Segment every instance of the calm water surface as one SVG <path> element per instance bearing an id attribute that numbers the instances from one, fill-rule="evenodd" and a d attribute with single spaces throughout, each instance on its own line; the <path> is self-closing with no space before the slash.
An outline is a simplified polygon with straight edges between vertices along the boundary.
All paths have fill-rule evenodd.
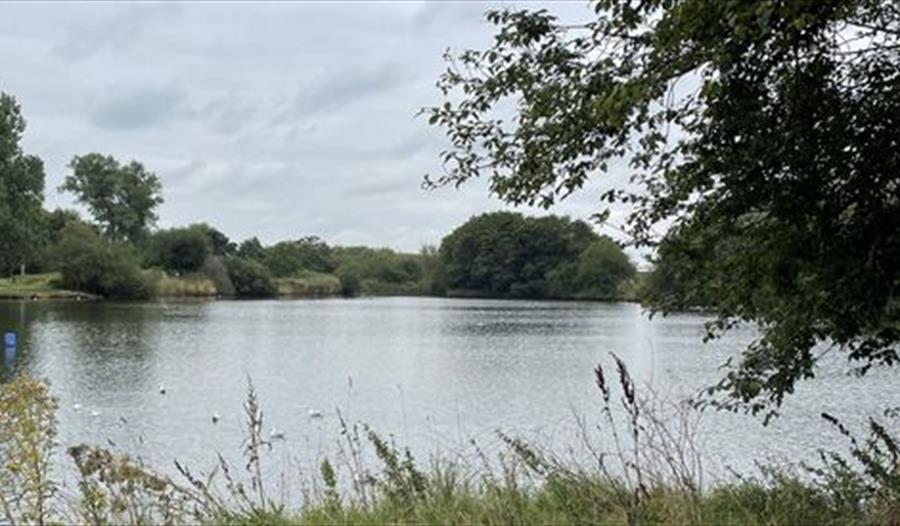
<path id="1" fill-rule="evenodd" d="M 351 422 L 365 422 L 421 454 L 464 449 L 470 439 L 492 445 L 497 430 L 558 445 L 575 441 L 575 415 L 598 417 L 592 370 L 597 363 L 611 365 L 610 352 L 622 357 L 638 379 L 673 401 L 693 393 L 718 378 L 718 367 L 753 338 L 752 329 L 738 330 L 714 344 L 701 344 L 704 317 L 690 314 L 650 319 L 634 304 L 397 298 L 378 299 L 126 304 L 0 303 L 0 329 L 21 332 L 16 367 L 49 379 L 60 402 L 60 443 L 67 445 L 82 442 L 116 446 L 167 470 L 176 458 L 198 467 L 210 467 L 216 451 L 237 455 L 241 441 L 241 408 L 249 377 L 257 388 L 264 407 L 266 426 L 284 430 L 286 439 L 277 443 L 274 454 L 299 463 L 330 453 L 338 436 L 338 409 Z M 900 405 L 900 387 L 891 371 L 881 371 L 862 381 L 848 376 L 834 359 L 817 380 L 805 383 L 788 402 L 782 417 L 765 429 L 752 417 L 707 412 L 702 419 L 702 438 L 709 468 L 715 474 L 729 466 L 742 471 L 763 458 L 812 459 L 816 447 L 843 447 L 844 443 L 818 416 L 825 410 L 855 423 L 888 405 Z M 308 418 L 309 408 L 323 411 L 323 419 Z M 218 425 L 211 422 L 213 412 L 222 416 Z"/>

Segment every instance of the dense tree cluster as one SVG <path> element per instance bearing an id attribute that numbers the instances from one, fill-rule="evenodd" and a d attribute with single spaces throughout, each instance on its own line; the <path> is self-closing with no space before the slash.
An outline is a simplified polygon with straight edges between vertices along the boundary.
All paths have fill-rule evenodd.
<path id="1" fill-rule="evenodd" d="M 510 212 L 495 212 L 474 217 L 445 237 L 440 247 L 440 259 L 446 286 L 449 290 L 470 294 L 504 297 L 531 298 L 593 298 L 608 299 L 616 297 L 619 286 L 634 275 L 635 269 L 620 248 L 610 238 L 598 236 L 586 223 L 555 216 L 533 218 Z"/>

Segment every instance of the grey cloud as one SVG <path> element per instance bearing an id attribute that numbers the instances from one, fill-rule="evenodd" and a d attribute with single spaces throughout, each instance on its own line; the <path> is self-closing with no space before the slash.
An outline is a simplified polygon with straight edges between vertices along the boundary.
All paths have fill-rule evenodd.
<path id="1" fill-rule="evenodd" d="M 172 86 L 143 86 L 135 88 L 117 86 L 113 86 L 104 91 L 91 113 L 91 120 L 96 126 L 116 130 L 134 130 L 158 126 L 178 114 L 178 105 L 183 99 L 183 94 L 181 90 Z"/>
<path id="2" fill-rule="evenodd" d="M 383 94 L 402 84 L 409 78 L 403 66 L 395 63 L 386 63 L 374 68 L 368 67 L 346 70 L 327 76 L 314 85 L 301 89 L 296 98 L 291 109 L 290 115 L 304 117 L 344 108 L 358 100 Z"/>
<path id="3" fill-rule="evenodd" d="M 148 26 L 171 18 L 180 8 L 176 3 L 166 2 L 165 3 L 127 4 L 116 6 L 111 14 L 78 19 L 68 24 L 64 39 L 54 46 L 53 51 L 56 55 L 66 60 L 75 61 L 86 59 L 103 50 L 121 51 L 123 47 L 138 41 L 144 36 Z"/>
<path id="4" fill-rule="evenodd" d="M 206 220 L 236 240 L 258 235 L 266 243 L 310 233 L 332 242 L 377 245 L 415 251 L 424 243 L 439 243 L 441 236 L 476 213 L 506 207 L 487 194 L 487 180 L 473 181 L 458 190 L 422 191 L 421 176 L 440 169 L 439 153 L 446 143 L 445 136 L 414 116 L 419 108 L 441 101 L 433 83 L 444 68 L 442 51 L 490 45 L 493 28 L 483 20 L 483 11 L 506 4 L 467 2 L 324 3 L 276 2 L 129 4 L 86 3 L 0 3 L 0 64 L 4 65 L 1 89 L 17 96 L 29 121 L 24 147 L 47 162 L 48 188 L 56 188 L 72 156 L 93 150 L 140 161 L 162 178 L 165 202 L 159 211 L 161 227 Z M 591 188 L 552 210 L 585 218 L 600 207 Z M 592 15 L 586 1 L 550 4 L 551 11 L 568 12 L 571 18 Z M 48 204 L 72 207 L 71 195 L 48 192 Z M 546 211 L 522 209 L 535 215 Z"/>

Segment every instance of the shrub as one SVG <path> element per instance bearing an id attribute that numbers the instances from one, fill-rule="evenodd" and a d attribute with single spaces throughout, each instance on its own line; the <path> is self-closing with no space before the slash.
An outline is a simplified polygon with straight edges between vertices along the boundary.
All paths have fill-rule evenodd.
<path id="1" fill-rule="evenodd" d="M 169 271 L 181 273 L 195 272 L 201 269 L 211 252 L 211 246 L 209 238 L 204 230 L 199 228 L 189 227 L 187 228 L 177 228 L 159 231 L 154 234 L 149 242 L 147 260 L 150 265 L 159 266 Z"/>
<path id="2" fill-rule="evenodd" d="M 145 299 L 151 294 L 149 285 L 139 269 L 136 258 L 129 247 L 105 241 L 89 228 L 78 223 L 71 223 L 65 227 L 56 250 L 60 260 L 61 285 L 65 288 L 101 295 L 117 299 Z"/>
<path id="3" fill-rule="evenodd" d="M 328 273 L 334 271 L 337 266 L 333 254 L 332 248 L 316 236 L 310 236 L 294 241 L 283 241 L 265 250 L 264 263 L 275 277 L 296 277 L 303 270 Z"/>
<path id="4" fill-rule="evenodd" d="M 223 257 L 219 256 L 210 256 L 205 262 L 202 269 L 202 274 L 212 281 L 218 294 L 226 296 L 231 296 L 235 295 L 235 289 L 230 277 L 228 270 Z"/>
<path id="5" fill-rule="evenodd" d="M 51 478 L 51 462 L 56 434 L 56 416 L 57 402 L 50 396 L 48 385 L 27 376 L 18 376 L 13 381 L 0 385 L 0 515 L 8 524 L 45 524 L 52 509 L 51 501 L 58 490 Z"/>
<path id="6" fill-rule="evenodd" d="M 239 297 L 270 297 L 275 295 L 276 290 L 270 271 L 264 266 L 257 262 L 236 257 L 226 257 L 224 263 L 233 286 L 235 295 Z"/>
<path id="7" fill-rule="evenodd" d="M 608 237 L 604 236 L 589 245 L 578 257 L 577 271 L 575 282 L 578 289 L 577 296 L 601 299 L 610 299 L 616 297 L 620 285 L 635 275 L 636 271 L 627 256 L 615 242 Z"/>
<path id="8" fill-rule="evenodd" d="M 358 296 L 361 291 L 361 282 L 357 274 L 349 270 L 343 269 L 338 269 L 337 276 L 340 282 L 342 294 L 347 297 L 351 297 Z"/>

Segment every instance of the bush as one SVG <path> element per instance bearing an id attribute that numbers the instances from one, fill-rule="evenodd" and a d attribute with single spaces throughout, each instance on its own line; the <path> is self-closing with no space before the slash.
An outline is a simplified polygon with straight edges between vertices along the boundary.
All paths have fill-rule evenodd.
<path id="1" fill-rule="evenodd" d="M 0 522 L 7 524 L 44 524 L 53 509 L 52 500 L 56 495 L 58 488 L 50 478 L 54 444 L 57 432 L 56 419 L 57 402 L 50 394 L 48 386 L 44 383 L 23 375 L 7 383 L 0 383 Z"/>
<path id="2" fill-rule="evenodd" d="M 117 299 L 144 299 L 150 296 L 151 288 L 140 270 L 135 256 L 129 247 L 108 242 L 102 239 L 91 229 L 81 224 L 71 223 L 63 229 L 60 241 L 55 251 L 60 260 L 61 285 L 65 288 L 96 294 Z"/>
<path id="3" fill-rule="evenodd" d="M 334 271 L 337 266 L 334 258 L 332 248 L 315 236 L 310 236 L 294 241 L 283 241 L 265 250 L 264 263 L 275 277 L 297 277 L 302 271 L 310 271 L 328 273 Z"/>
<path id="4" fill-rule="evenodd" d="M 200 270 L 211 252 L 211 244 L 206 232 L 198 228 L 190 227 L 186 228 L 175 228 L 156 232 L 149 241 L 148 248 L 147 262 L 153 266 L 159 266 L 170 272 L 185 273 L 194 272 Z"/>
<path id="5" fill-rule="evenodd" d="M 223 257 L 219 256 L 210 256 L 205 262 L 202 269 L 202 274 L 208 278 L 213 283 L 218 294 L 225 296 L 235 296 L 235 287 L 230 277 L 229 272 Z"/>
<path id="6" fill-rule="evenodd" d="M 235 295 L 239 297 L 270 297 L 276 295 L 276 288 L 269 270 L 260 263 L 236 257 L 226 257 L 224 263 L 233 286 Z"/>
<path id="7" fill-rule="evenodd" d="M 611 299 L 616 297 L 620 286 L 637 272 L 627 256 L 615 242 L 608 237 L 604 236 L 588 246 L 578 257 L 577 272 L 575 279 L 575 284 L 578 289 L 576 296 L 600 299 Z"/>
<path id="8" fill-rule="evenodd" d="M 353 247 L 335 247 L 335 257 L 339 264 L 336 272 L 345 290 L 344 294 L 350 296 L 362 293 L 377 295 L 420 294 L 424 288 L 425 272 L 424 259 L 422 255 L 401 253 L 385 248 Z"/>
<path id="9" fill-rule="evenodd" d="M 361 282 L 358 276 L 354 273 L 348 270 L 342 269 L 338 269 L 337 276 L 340 282 L 342 294 L 347 297 L 351 297 L 358 296 L 361 291 Z"/>

